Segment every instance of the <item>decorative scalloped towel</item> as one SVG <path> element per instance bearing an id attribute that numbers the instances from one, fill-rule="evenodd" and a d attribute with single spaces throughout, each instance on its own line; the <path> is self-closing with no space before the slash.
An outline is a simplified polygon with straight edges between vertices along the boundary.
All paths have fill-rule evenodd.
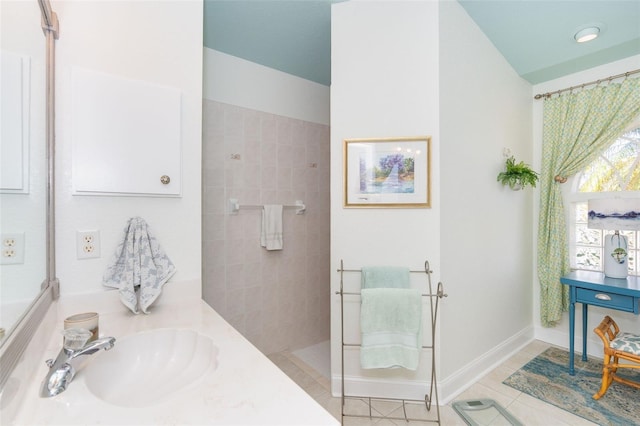
<path id="1" fill-rule="evenodd" d="M 155 238 L 150 232 L 144 219 L 137 217 L 130 218 L 124 230 L 122 241 L 117 247 L 113 258 L 103 276 L 103 285 L 118 289 L 122 303 L 130 309 L 136 315 L 139 307 L 146 315 L 150 306 L 160 294 L 163 286 L 176 271 L 175 266 L 164 252 Z"/>

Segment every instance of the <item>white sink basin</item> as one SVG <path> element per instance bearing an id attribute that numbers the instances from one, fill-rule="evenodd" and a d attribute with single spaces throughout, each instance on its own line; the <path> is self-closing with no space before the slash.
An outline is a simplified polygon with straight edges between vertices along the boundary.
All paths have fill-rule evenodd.
<path id="1" fill-rule="evenodd" d="M 144 407 L 160 403 L 177 392 L 195 384 L 209 372 L 216 369 L 218 349 L 210 338 L 188 329 L 157 329 L 117 339 L 113 349 L 96 354 L 79 373 L 84 379 L 89 390 L 97 397 L 112 404 L 128 407 Z"/>

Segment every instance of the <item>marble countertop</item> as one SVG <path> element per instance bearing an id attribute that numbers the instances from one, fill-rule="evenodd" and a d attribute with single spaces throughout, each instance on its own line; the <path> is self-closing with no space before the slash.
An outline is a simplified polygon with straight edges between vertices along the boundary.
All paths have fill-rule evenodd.
<path id="1" fill-rule="evenodd" d="M 124 424 L 146 425 L 204 424 L 213 425 L 339 425 L 338 421 L 307 394 L 200 298 L 176 304 L 157 304 L 149 315 L 134 315 L 117 302 L 117 291 L 101 293 L 100 300 L 85 297 L 54 304 L 53 309 L 57 309 L 55 327 L 48 346 L 41 355 L 41 366 L 29 382 L 14 423 L 35 425 Z M 46 359 L 55 358 L 61 347 L 63 319 L 72 314 L 87 311 L 99 312 L 100 337 L 112 336 L 117 339 L 144 331 L 161 328 L 188 328 L 210 337 L 219 349 L 216 369 L 208 373 L 193 386 L 182 389 L 148 407 L 136 408 L 113 405 L 94 396 L 88 388 L 81 368 L 66 391 L 50 399 L 39 397 L 41 383 L 47 372 Z M 88 362 L 99 354 L 88 357 Z"/>

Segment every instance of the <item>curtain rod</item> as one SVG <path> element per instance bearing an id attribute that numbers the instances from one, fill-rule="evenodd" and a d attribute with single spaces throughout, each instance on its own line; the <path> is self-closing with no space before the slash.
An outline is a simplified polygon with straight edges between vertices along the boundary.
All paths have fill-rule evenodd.
<path id="1" fill-rule="evenodd" d="M 557 94 L 579 88 L 583 88 L 588 85 L 599 84 L 602 82 L 607 81 L 611 82 L 612 80 L 623 77 L 627 77 L 636 73 L 640 73 L 640 68 L 635 70 L 631 71 L 612 76 L 606 77 L 608 78 L 593 81 L 579 85 L 555 91 L 542 94 L 536 94 L 533 98 L 537 100 L 542 98 L 549 99 L 552 95 Z"/>

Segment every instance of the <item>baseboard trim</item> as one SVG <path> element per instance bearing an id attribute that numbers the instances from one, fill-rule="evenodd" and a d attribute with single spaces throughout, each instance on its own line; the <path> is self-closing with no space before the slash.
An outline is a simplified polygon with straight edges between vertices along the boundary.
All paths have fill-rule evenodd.
<path id="1" fill-rule="evenodd" d="M 531 326 L 522 330 L 502 343 L 496 346 L 491 350 L 473 360 L 473 361 L 446 378 L 440 381 L 439 386 L 441 396 L 440 401 L 441 404 L 446 404 L 451 401 L 470 386 L 506 360 L 525 346 L 534 340 L 534 330 Z"/>
<path id="2" fill-rule="evenodd" d="M 534 340 L 534 327 L 527 327 L 488 352 L 475 359 L 469 364 L 443 380 L 439 380 L 437 389 L 439 405 L 445 405 L 482 377 Z M 351 376 L 345 376 L 345 395 L 365 396 L 384 398 L 400 398 L 416 400 L 422 400 L 430 392 L 428 383 L 413 381 L 392 381 L 381 379 L 374 379 Z M 331 382 L 331 388 L 333 397 L 340 397 L 342 392 L 341 387 L 341 376 L 333 374 Z"/>

